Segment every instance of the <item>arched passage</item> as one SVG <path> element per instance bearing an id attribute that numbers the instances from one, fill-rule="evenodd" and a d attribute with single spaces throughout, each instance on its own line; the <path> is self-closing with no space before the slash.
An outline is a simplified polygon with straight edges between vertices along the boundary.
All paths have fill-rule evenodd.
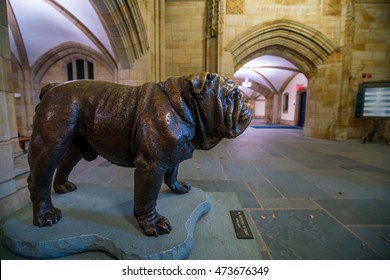
<path id="1" fill-rule="evenodd" d="M 242 33 L 235 38 L 226 46 L 225 50 L 229 51 L 231 54 L 235 71 L 239 70 L 246 63 L 264 55 L 270 55 L 283 58 L 295 65 L 298 72 L 303 74 L 308 79 L 307 88 L 307 104 L 311 107 L 306 115 L 310 120 L 305 122 L 305 130 L 307 134 L 325 137 L 329 132 L 330 116 L 335 105 L 327 103 L 329 114 L 328 119 L 319 122 L 315 120 L 318 116 L 314 108 L 321 104 L 316 100 L 315 95 L 318 94 L 318 84 L 314 86 L 315 77 L 318 75 L 318 69 L 329 66 L 330 57 L 340 51 L 340 50 L 332 41 L 319 31 L 309 26 L 302 23 L 290 20 L 283 19 L 263 23 L 255 26 Z M 278 122 L 279 112 L 274 111 L 281 109 L 281 94 L 284 92 L 274 90 L 273 122 Z"/>
<path id="2" fill-rule="evenodd" d="M 232 55 L 234 64 L 236 70 L 248 61 L 265 54 L 280 56 L 288 60 L 297 66 L 306 76 L 310 77 L 317 67 L 323 63 L 332 53 L 339 51 L 339 49 L 335 44 L 319 31 L 309 26 L 295 21 L 283 19 L 284 20 L 277 20 L 257 25 L 239 35 L 228 44 L 226 48 Z"/>

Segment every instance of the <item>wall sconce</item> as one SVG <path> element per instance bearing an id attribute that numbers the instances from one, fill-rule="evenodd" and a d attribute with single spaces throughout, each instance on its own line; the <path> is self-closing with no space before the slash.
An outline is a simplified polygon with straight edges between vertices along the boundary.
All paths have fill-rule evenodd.
<path id="1" fill-rule="evenodd" d="M 20 93 L 14 93 L 14 98 L 16 99 L 20 99 L 22 96 L 22 94 Z"/>
<path id="2" fill-rule="evenodd" d="M 252 86 L 252 84 L 253 83 L 249 82 L 249 77 L 247 76 L 246 75 L 245 80 L 242 84 L 242 86 L 248 88 Z"/>

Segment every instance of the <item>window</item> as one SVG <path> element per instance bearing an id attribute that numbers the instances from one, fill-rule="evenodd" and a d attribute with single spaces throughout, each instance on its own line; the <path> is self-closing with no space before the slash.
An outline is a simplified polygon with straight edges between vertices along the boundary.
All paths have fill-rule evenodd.
<path id="1" fill-rule="evenodd" d="M 94 79 L 94 67 L 93 63 L 88 61 L 87 63 L 88 67 L 88 79 Z"/>
<path id="2" fill-rule="evenodd" d="M 89 79 L 94 79 L 94 66 L 93 62 L 81 59 L 76 59 L 78 60 L 73 60 L 67 64 L 67 74 L 68 80 L 72 80 L 76 78 L 77 79 L 85 79 L 86 77 Z"/>
<path id="3" fill-rule="evenodd" d="M 283 96 L 283 112 L 288 112 L 289 96 L 288 92 L 287 94 L 286 92 Z"/>
<path id="4" fill-rule="evenodd" d="M 72 62 L 71 62 L 67 64 L 67 72 L 68 80 L 73 80 L 73 71 Z"/>
<path id="5" fill-rule="evenodd" d="M 85 78 L 84 71 L 84 60 L 79 59 L 77 60 L 76 61 L 76 67 L 77 75 L 77 79 L 83 79 Z"/>

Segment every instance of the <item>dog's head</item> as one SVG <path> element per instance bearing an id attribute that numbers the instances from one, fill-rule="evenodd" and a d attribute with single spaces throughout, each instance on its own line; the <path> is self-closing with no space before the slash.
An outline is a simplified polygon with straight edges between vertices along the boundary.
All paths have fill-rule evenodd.
<path id="1" fill-rule="evenodd" d="M 237 85 L 232 81 L 220 75 L 206 72 L 192 74 L 187 78 L 191 84 L 193 92 L 192 96 L 196 103 L 195 112 L 198 128 L 196 132 L 199 139 L 200 149 L 210 149 L 224 138 L 234 138 L 241 134 L 249 125 L 252 118 L 252 112 L 249 105 L 240 91 Z"/>

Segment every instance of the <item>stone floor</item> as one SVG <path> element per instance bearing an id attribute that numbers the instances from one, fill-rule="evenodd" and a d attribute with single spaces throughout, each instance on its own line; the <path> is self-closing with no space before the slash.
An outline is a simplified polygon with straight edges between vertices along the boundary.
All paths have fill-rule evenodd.
<path id="1" fill-rule="evenodd" d="M 224 140 L 216 147 L 209 151 L 195 151 L 193 158 L 181 163 L 179 178 L 188 182 L 194 187 L 199 188 L 211 194 L 214 198 L 229 194 L 235 195 L 252 228 L 259 251 L 265 259 L 351 259 L 390 259 L 390 147 L 378 142 L 362 144 L 357 139 L 340 142 L 315 139 L 303 136 L 302 129 L 255 128 L 251 127 L 235 140 Z M 94 162 L 80 162 L 71 175 L 71 180 L 77 183 L 91 183 L 103 186 L 128 187 L 133 185 L 133 174 L 134 170 L 115 166 L 100 157 Z M 237 210 L 237 205 L 228 205 L 230 200 L 226 199 L 225 209 Z M 195 254 L 197 258 L 207 259 L 208 255 L 201 254 L 198 250 Z M 201 244 L 200 248 L 207 248 L 209 244 Z M 199 244 L 208 240 L 196 240 Z M 242 256 L 246 252 L 241 252 L 237 256 Z M 207 215 L 201 219 L 208 220 Z M 224 256 L 230 259 L 235 256 Z M 225 227 L 233 227 L 230 223 Z M 213 224 L 207 226 L 212 229 Z"/>
<path id="2" fill-rule="evenodd" d="M 248 216 L 256 226 L 257 240 L 264 257 L 272 259 L 390 259 L 390 147 L 380 142 L 362 144 L 357 139 L 340 142 L 314 139 L 303 136 L 302 129 L 261 129 L 249 128 L 242 136 L 234 140 L 226 140 L 210 152 L 197 152 L 194 158 L 182 164 L 181 177 L 190 181 L 192 185 L 213 192 L 235 192 Z"/>

